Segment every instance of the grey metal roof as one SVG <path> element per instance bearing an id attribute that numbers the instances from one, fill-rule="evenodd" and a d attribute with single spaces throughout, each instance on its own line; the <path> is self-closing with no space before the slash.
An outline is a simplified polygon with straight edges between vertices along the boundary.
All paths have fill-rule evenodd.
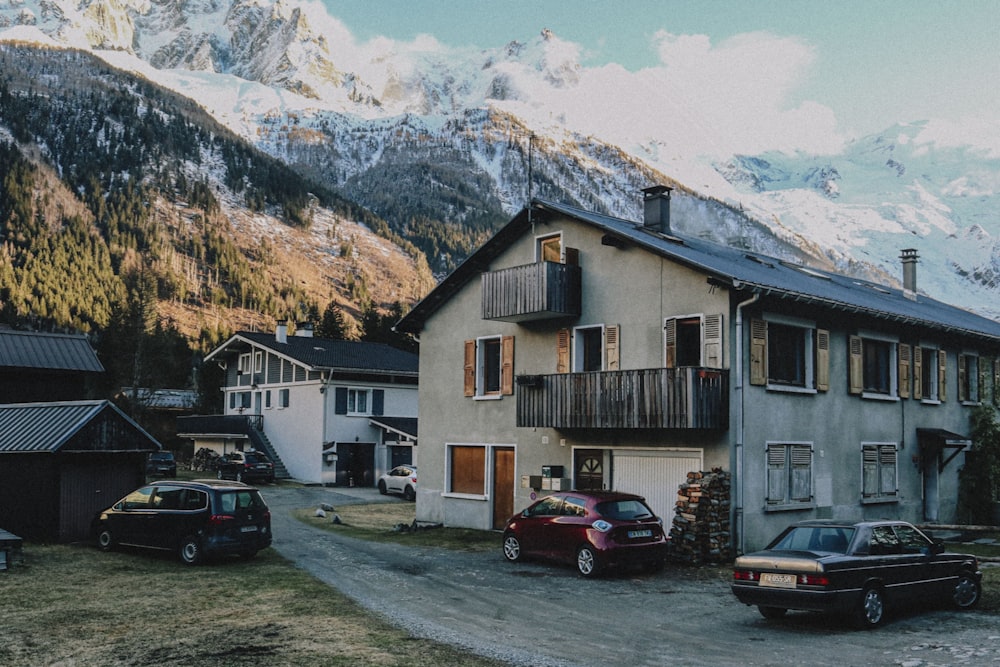
<path id="1" fill-rule="evenodd" d="M 178 389 L 159 389 L 122 387 L 119 396 L 131 401 L 134 395 L 139 404 L 148 409 L 157 410 L 172 410 L 177 411 L 194 409 L 198 402 L 198 392 L 194 390 Z"/>
<path id="2" fill-rule="evenodd" d="M 834 273 L 797 265 L 764 255 L 678 234 L 666 235 L 644 229 L 641 224 L 547 201 L 534 200 L 534 211 L 549 211 L 572 218 L 599 229 L 629 245 L 641 248 L 700 271 L 737 290 L 810 303 L 831 309 L 861 313 L 875 318 L 985 339 L 1000 345 L 1000 323 L 920 294 L 911 299 L 900 289 Z M 517 236 L 527 229 L 527 217 L 523 211 L 459 267 L 397 324 L 399 330 L 418 334 L 428 317 L 466 282 L 487 269 L 490 261 Z"/>
<path id="3" fill-rule="evenodd" d="M 387 417 L 381 416 L 370 418 L 370 423 L 374 425 L 404 436 L 410 439 L 417 440 L 418 418 L 412 417 Z"/>
<path id="4" fill-rule="evenodd" d="M 101 372 L 105 370 L 86 337 L 81 335 L 57 334 L 8 330 L 0 330 L 0 367 L 53 370 L 68 370 L 88 372 Z"/>
<path id="5" fill-rule="evenodd" d="M 104 410 L 114 410 L 148 439 L 159 446 L 151 436 L 113 404 L 106 400 L 92 400 L 45 403 L 0 404 L 0 453 L 56 452 L 76 433 Z"/>
<path id="6" fill-rule="evenodd" d="M 299 362 L 315 370 L 374 372 L 417 375 L 418 371 L 418 355 L 397 349 L 385 344 L 372 342 L 337 340 L 304 336 L 287 336 L 285 343 L 278 342 L 273 333 L 251 332 L 239 332 L 208 355 L 206 360 L 219 355 L 241 341 L 265 348 Z"/>

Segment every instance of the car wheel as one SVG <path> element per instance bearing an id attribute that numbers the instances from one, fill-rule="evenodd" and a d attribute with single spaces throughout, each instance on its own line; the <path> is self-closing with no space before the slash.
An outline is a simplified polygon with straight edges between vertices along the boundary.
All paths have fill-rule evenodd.
<path id="1" fill-rule="evenodd" d="M 188 565 L 196 565 L 202 560 L 202 551 L 200 541 L 194 536 L 187 536 L 181 542 L 179 549 L 179 554 L 182 561 Z"/>
<path id="2" fill-rule="evenodd" d="M 960 574 L 952 592 L 952 601 L 955 607 L 962 609 L 970 609 L 975 607 L 979 602 L 981 595 L 981 585 L 971 573 L 964 572 Z"/>
<path id="3" fill-rule="evenodd" d="M 110 551 L 115 547 L 115 542 L 111 530 L 106 526 L 101 526 L 97 536 L 97 545 L 100 550 L 106 552 Z"/>
<path id="4" fill-rule="evenodd" d="M 880 625 L 884 619 L 885 609 L 885 601 L 883 591 L 877 587 L 873 586 L 865 589 L 857 609 L 855 620 L 858 627 L 865 629 L 871 629 Z"/>
<path id="5" fill-rule="evenodd" d="M 757 607 L 759 612 L 765 619 L 773 620 L 782 618 L 786 613 L 788 609 L 761 605 Z"/>
<path id="6" fill-rule="evenodd" d="M 385 495 L 387 494 L 387 490 L 386 485 L 384 480 L 379 480 L 378 485 L 378 490 L 381 495 Z"/>
<path id="7" fill-rule="evenodd" d="M 411 502 L 415 500 L 415 491 L 412 486 L 407 486 L 404 490 L 403 495 L 404 499 Z"/>
<path id="8" fill-rule="evenodd" d="M 518 562 L 521 558 L 521 548 L 518 538 L 512 534 L 508 534 L 504 536 L 503 543 L 503 553 L 506 559 L 511 562 Z"/>
<path id="9" fill-rule="evenodd" d="M 590 545 L 585 545 L 580 547 L 577 553 L 577 568 L 580 574 L 585 577 L 593 577 L 597 576 L 600 570 L 600 564 L 596 553 Z"/>

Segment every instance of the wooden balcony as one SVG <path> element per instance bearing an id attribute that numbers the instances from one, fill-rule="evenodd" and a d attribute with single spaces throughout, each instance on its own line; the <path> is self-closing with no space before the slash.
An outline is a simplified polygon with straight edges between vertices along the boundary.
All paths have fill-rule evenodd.
<path id="1" fill-rule="evenodd" d="M 544 375 L 523 375 L 517 377 L 517 427 L 547 427 L 561 429 L 727 429 L 729 412 L 728 389 L 728 370 L 693 368 L 665 369 L 667 368 Z"/>
<path id="2" fill-rule="evenodd" d="M 522 322 L 567 317 L 579 317 L 581 307 L 581 268 L 577 265 L 548 262 L 536 263 L 487 272 L 482 275 L 482 319 L 511 322 Z"/>

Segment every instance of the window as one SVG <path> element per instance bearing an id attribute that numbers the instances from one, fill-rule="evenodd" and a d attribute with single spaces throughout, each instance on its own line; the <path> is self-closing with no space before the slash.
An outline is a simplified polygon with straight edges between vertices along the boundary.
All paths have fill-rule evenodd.
<path id="1" fill-rule="evenodd" d="M 272 397 L 271 390 L 265 390 L 265 409 L 272 409 Z"/>
<path id="2" fill-rule="evenodd" d="M 458 445 L 449 447 L 449 467 L 448 490 L 452 493 L 482 496 L 486 495 L 486 446 L 477 446 Z"/>
<path id="3" fill-rule="evenodd" d="M 513 336 L 491 336 L 465 342 L 464 371 L 464 396 L 495 397 L 513 394 L 513 374 L 514 340 Z"/>
<path id="4" fill-rule="evenodd" d="M 979 359 L 977 355 L 968 353 L 963 353 L 958 355 L 958 400 L 967 403 L 979 403 Z"/>
<path id="5" fill-rule="evenodd" d="M 604 369 L 604 326 L 593 326 L 591 327 L 582 327 L 574 329 L 574 372 L 600 371 Z"/>
<path id="6" fill-rule="evenodd" d="M 251 362 L 251 354 L 248 353 L 239 355 L 238 366 L 238 373 L 243 374 L 250 373 L 252 369 Z"/>
<path id="7" fill-rule="evenodd" d="M 290 400 L 289 389 L 286 388 L 278 390 L 278 408 L 287 408 L 290 404 Z"/>
<path id="8" fill-rule="evenodd" d="M 254 354 L 254 373 L 261 373 L 263 365 L 263 355 L 262 351 L 256 351 Z"/>
<path id="9" fill-rule="evenodd" d="M 800 506 L 812 503 L 812 446 L 808 444 L 783 444 L 769 443 L 766 448 L 767 468 L 767 504 L 769 508 L 779 508 L 787 506 Z"/>
<path id="10" fill-rule="evenodd" d="M 751 344 L 750 348 L 751 384 L 767 385 L 769 389 L 784 390 L 827 391 L 829 387 L 829 331 L 815 328 L 815 322 L 777 315 L 767 314 L 764 319 L 753 319 L 750 324 Z"/>
<path id="11" fill-rule="evenodd" d="M 576 372 L 584 372 L 610 370 L 618 370 L 620 366 L 619 345 L 620 325 L 590 325 L 583 327 L 577 327 L 572 330 L 564 329 L 557 332 L 557 373 Z M 569 364 L 572 351 L 572 366 Z"/>
<path id="12" fill-rule="evenodd" d="M 927 402 L 939 402 L 944 400 L 943 390 L 945 386 L 946 356 L 944 351 L 924 345 L 914 347 L 913 392 L 913 397 Z"/>
<path id="13" fill-rule="evenodd" d="M 229 394 L 230 398 L 230 409 L 245 409 L 250 407 L 251 403 L 251 392 L 232 392 Z"/>
<path id="14" fill-rule="evenodd" d="M 849 345 L 849 379 L 850 393 L 872 398 L 894 398 L 898 396 L 897 342 L 888 338 L 872 335 L 850 336 Z"/>
<path id="15" fill-rule="evenodd" d="M 665 364 L 667 368 L 690 367 L 723 368 L 722 347 L 723 316 L 719 314 L 708 316 L 697 315 L 667 318 L 664 325 L 665 347 Z"/>
<path id="16" fill-rule="evenodd" d="M 348 392 L 347 414 L 352 415 L 365 415 L 370 414 L 369 390 L 365 389 L 356 389 L 350 388 Z"/>
<path id="17" fill-rule="evenodd" d="M 872 502 L 892 500 L 896 500 L 898 495 L 897 488 L 897 448 L 895 443 L 871 443 L 862 445 L 862 498 L 864 502 Z"/>
<path id="18" fill-rule="evenodd" d="M 560 263 L 562 260 L 562 240 L 560 234 L 549 236 L 538 238 L 537 255 L 537 260 Z"/>

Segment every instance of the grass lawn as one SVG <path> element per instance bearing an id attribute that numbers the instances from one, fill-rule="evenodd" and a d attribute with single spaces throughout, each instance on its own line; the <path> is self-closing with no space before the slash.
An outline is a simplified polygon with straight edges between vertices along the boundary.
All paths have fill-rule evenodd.
<path id="1" fill-rule="evenodd" d="M 24 563 L 0 574 L 0 664 L 9 667 L 48 665 L 182 665 L 243 666 L 286 665 L 410 667 L 414 665 L 496 667 L 504 663 L 475 657 L 446 645 L 414 638 L 379 620 L 342 595 L 299 570 L 269 548 L 250 561 L 234 559 L 197 567 L 185 567 L 172 554 L 132 551 L 102 553 L 90 545 L 24 545 Z"/>

